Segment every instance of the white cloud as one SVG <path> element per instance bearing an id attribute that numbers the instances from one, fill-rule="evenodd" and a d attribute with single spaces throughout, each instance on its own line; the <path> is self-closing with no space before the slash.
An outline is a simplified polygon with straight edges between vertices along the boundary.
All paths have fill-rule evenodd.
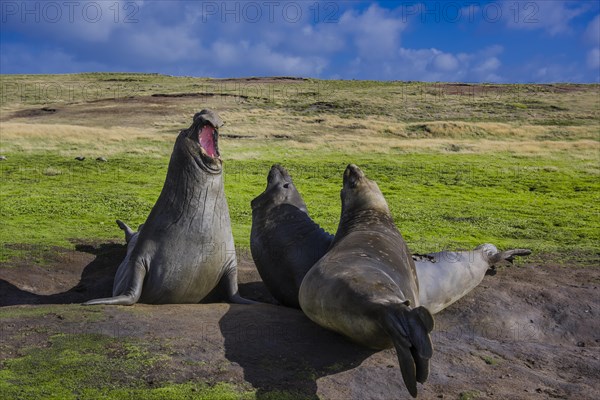
<path id="1" fill-rule="evenodd" d="M 320 76 L 328 61 L 320 57 L 303 57 L 275 52 L 266 45 L 261 43 L 255 45 L 245 41 L 235 43 L 219 41 L 214 43 L 209 54 L 214 56 L 213 62 L 218 67 L 233 71 L 239 69 L 241 62 L 245 70 L 241 75 L 281 75 L 304 76 Z"/>
<path id="2" fill-rule="evenodd" d="M 435 69 L 442 71 L 453 71 L 457 69 L 459 65 L 458 60 L 452 54 L 444 53 L 439 53 L 433 60 L 433 65 Z"/>
<path id="3" fill-rule="evenodd" d="M 353 10 L 346 11 L 341 17 L 339 23 L 339 28 L 344 32 L 348 32 L 352 37 L 360 55 L 364 57 L 375 58 L 385 58 L 399 47 L 400 43 L 400 34 L 407 25 L 399 18 L 393 18 L 391 10 L 383 9 L 374 4 L 361 14 Z"/>
<path id="4" fill-rule="evenodd" d="M 30 37 L 39 37 L 48 38 L 65 43 L 85 42 L 94 44 L 110 42 L 116 32 L 136 25 L 136 18 L 139 18 L 141 11 L 140 2 L 124 0 L 102 1 L 82 0 L 84 1 L 61 2 L 57 1 L 49 2 L 37 1 L 13 2 L 4 16 L 2 14 L 2 24 L 11 29 Z"/>
<path id="5" fill-rule="evenodd" d="M 485 59 L 481 62 L 474 68 L 473 67 L 473 71 L 481 73 L 489 73 L 490 71 L 494 71 L 498 69 L 500 67 L 501 63 L 497 57 L 491 57 Z"/>
<path id="6" fill-rule="evenodd" d="M 572 32 L 571 21 L 584 13 L 588 10 L 588 5 L 583 2 L 574 2 L 553 0 L 549 1 L 534 1 L 524 0 L 520 1 L 510 0 L 506 0 L 502 2 L 502 17 L 509 28 L 517 29 L 530 30 L 543 29 L 551 36 L 568 33 Z"/>
<path id="7" fill-rule="evenodd" d="M 237 3 L 140 1 L 133 3 L 121 0 L 119 22 L 114 20 L 114 2 L 95 2 L 102 5 L 103 17 L 98 23 L 88 23 L 80 18 L 72 23 L 29 25 L 14 20 L 1 26 L 2 32 L 15 32 L 23 38 L 8 43 L 24 43 L 21 47 L 11 49 L 3 44 L 1 61 L 2 69 L 11 72 L 75 72 L 81 70 L 129 70 L 215 77 L 261 75 L 284 75 L 367 79 L 490 82 L 552 80 L 570 81 L 596 79 L 593 69 L 598 70 L 600 17 L 596 15 L 580 38 L 588 45 L 573 57 L 555 55 L 547 56 L 532 54 L 523 57 L 512 55 L 509 45 L 505 54 L 502 46 L 492 45 L 474 48 L 472 43 L 461 42 L 459 47 L 433 35 L 417 16 L 406 18 L 401 7 L 391 9 L 375 4 L 360 8 L 351 3 L 340 5 L 338 23 L 333 23 L 315 22 L 310 9 L 312 2 L 295 3 L 303 7 L 303 18 L 293 23 L 281 18 L 282 3 L 275 12 L 274 21 L 269 21 L 265 12 L 259 22 L 235 21 L 236 16 L 212 15 L 208 19 L 202 12 L 202 5 L 213 4 L 231 9 Z M 498 37 L 506 28 L 543 31 L 550 35 L 566 34 L 573 31 L 577 17 L 586 9 L 586 3 L 558 1 L 511 1 L 501 2 L 503 20 L 496 24 L 481 20 L 485 6 L 492 3 L 480 3 L 460 10 L 464 20 L 454 26 L 459 30 L 479 29 L 476 33 L 484 33 L 478 40 L 499 41 Z M 125 23 L 126 12 L 124 6 L 135 4 L 137 23 Z M 540 35 L 522 31 L 523 41 Z M 418 45 L 408 41 L 423 33 Z M 474 21 L 468 21 L 469 15 L 474 15 Z M 446 33 L 436 28 L 437 35 Z M 539 43 L 532 40 L 532 49 Z"/>
<path id="8" fill-rule="evenodd" d="M 428 49 L 411 49 L 401 48 L 398 53 L 399 59 L 397 63 L 397 68 L 392 72 L 396 74 L 396 79 L 438 81 L 477 81 L 500 82 L 505 79 L 498 73 L 501 63 L 498 57 L 503 48 L 496 46 L 492 46 L 473 53 L 464 53 L 452 54 L 434 48 Z"/>
<path id="9" fill-rule="evenodd" d="M 181 61 L 198 59 L 204 53 L 202 47 L 197 38 L 190 37 L 188 30 L 183 26 L 168 27 L 162 26 L 156 26 L 155 28 L 140 32 L 133 32 L 125 38 L 127 45 L 131 50 L 131 53 L 145 60 L 159 61 L 168 63 Z"/>

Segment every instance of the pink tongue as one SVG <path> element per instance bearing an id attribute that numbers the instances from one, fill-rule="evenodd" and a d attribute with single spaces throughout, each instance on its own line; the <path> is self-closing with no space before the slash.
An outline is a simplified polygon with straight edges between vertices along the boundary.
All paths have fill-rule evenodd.
<path id="1" fill-rule="evenodd" d="M 211 125 L 207 125 L 203 127 L 203 128 L 200 134 L 200 145 L 210 157 L 215 157 L 217 154 L 213 138 L 214 129 Z"/>

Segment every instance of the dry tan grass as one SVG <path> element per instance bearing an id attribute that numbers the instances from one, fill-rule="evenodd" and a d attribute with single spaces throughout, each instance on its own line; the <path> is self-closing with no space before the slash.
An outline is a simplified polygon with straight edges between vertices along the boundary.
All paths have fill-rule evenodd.
<path id="1" fill-rule="evenodd" d="M 232 110 L 224 112 L 223 116 L 227 123 L 221 133 L 241 136 L 249 139 L 221 138 L 221 149 L 232 159 L 254 159 L 275 150 L 279 154 L 286 151 L 310 151 L 319 154 L 334 150 L 353 154 L 363 152 L 390 154 L 406 152 L 447 152 L 480 153 L 508 152 L 520 154 L 548 154 L 567 151 L 582 155 L 589 155 L 600 150 L 600 144 L 593 126 L 572 126 L 566 127 L 523 125 L 503 123 L 430 122 L 418 124 L 418 130 L 412 128 L 416 124 L 408 124 L 387 120 L 381 117 L 360 118 L 342 118 L 334 115 L 321 118 L 288 115 L 279 110 L 250 109 L 244 111 Z M 156 123 L 144 128 L 124 127 L 101 128 L 62 124 L 39 124 L 15 122 L 0 122 L 0 145 L 3 152 L 12 149 L 31 152 L 38 151 L 55 151 L 66 154 L 73 154 L 86 150 L 100 152 L 107 155 L 124 152 L 129 153 L 150 154 L 156 151 L 156 145 L 172 143 L 176 134 L 183 126 L 178 122 L 180 115 L 169 119 L 159 118 Z M 566 140 L 540 140 L 545 137 L 554 138 L 557 132 Z"/>
<path id="2" fill-rule="evenodd" d="M 151 130 L 126 127 L 113 128 L 109 129 L 57 124 L 33 124 L 5 122 L 0 124 L 0 144 L 2 151 L 13 149 L 29 152 L 42 151 L 55 151 L 61 154 L 76 154 L 87 151 L 101 152 L 104 156 L 122 152 L 144 151 L 151 152 L 157 148 L 151 144 L 139 145 L 145 140 L 171 142 L 175 135 L 161 134 Z M 135 143 L 135 148 L 125 147 L 125 143 Z"/>

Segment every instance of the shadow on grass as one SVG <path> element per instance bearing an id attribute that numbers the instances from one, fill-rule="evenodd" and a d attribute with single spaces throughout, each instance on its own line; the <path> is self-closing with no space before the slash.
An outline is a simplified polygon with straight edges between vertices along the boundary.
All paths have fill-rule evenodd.
<path id="1" fill-rule="evenodd" d="M 111 296 L 114 277 L 118 266 L 126 254 L 126 246 L 113 243 L 106 243 L 95 246 L 88 244 L 76 244 L 76 252 L 93 254 L 95 258 L 83 268 L 79 283 L 67 291 L 48 295 L 44 295 L 24 290 L 4 279 L 0 279 L 0 306 L 5 306 L 29 304 L 62 304 L 81 303 L 95 298 Z M 51 274 L 40 268 L 34 267 L 27 267 L 23 268 L 14 268 L 14 275 L 26 273 L 31 275 L 31 287 L 45 287 L 44 283 L 38 281 L 52 278 Z M 5 269 L 5 273 L 12 272 Z"/>

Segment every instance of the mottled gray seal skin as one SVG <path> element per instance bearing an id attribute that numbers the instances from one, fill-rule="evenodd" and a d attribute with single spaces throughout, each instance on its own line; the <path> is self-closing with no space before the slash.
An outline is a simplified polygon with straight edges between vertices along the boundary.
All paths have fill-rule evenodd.
<path id="1" fill-rule="evenodd" d="M 421 305 L 426 307 L 432 314 L 436 314 L 463 297 L 481 283 L 487 271 L 502 262 L 511 262 L 515 256 L 525 256 L 532 253 L 527 249 L 516 249 L 504 251 L 499 251 L 493 244 L 484 244 L 471 251 L 465 251 L 457 252 L 447 251 L 427 254 L 426 256 L 414 256 L 419 284 L 419 300 Z"/>
<path id="2" fill-rule="evenodd" d="M 279 165 L 273 165 L 268 175 L 266 190 L 251 201 L 252 213 L 252 225 L 250 243 L 252 256 L 260 276 L 274 298 L 282 304 L 289 307 L 300 308 L 298 297 L 299 288 L 306 273 L 326 252 L 333 240 L 333 236 L 327 233 L 310 218 L 305 204 L 286 169 Z"/>
<path id="3" fill-rule="evenodd" d="M 356 165 L 349 165 L 345 171 L 343 188 L 341 192 L 342 210 L 339 226 L 330 250 L 308 271 L 300 287 L 299 300 L 302 309 L 309 318 L 318 324 L 346 336 L 359 344 L 375 349 L 395 347 L 404 382 L 409 392 L 414 398 L 417 394 L 417 382 L 425 383 L 429 372 L 429 363 L 433 350 L 429 333 L 433 328 L 434 322 L 430 313 L 423 307 L 419 307 L 419 288 L 414 263 L 406 245 L 392 218 L 387 204 L 376 183 L 368 179 Z"/>
<path id="4" fill-rule="evenodd" d="M 137 302 L 156 304 L 183 303 L 198 303 L 219 284 L 224 285 L 230 301 L 241 303 L 251 303 L 239 296 L 237 284 L 237 263 L 227 203 L 224 193 L 222 162 L 218 148 L 218 128 L 224 124 L 217 114 L 209 110 L 203 110 L 195 115 L 190 127 L 180 132 L 175 143 L 162 192 L 138 235 L 130 238 L 128 246 L 132 247 L 116 272 L 112 297 L 87 301 L 85 305 L 104 304 L 131 305 Z"/>

